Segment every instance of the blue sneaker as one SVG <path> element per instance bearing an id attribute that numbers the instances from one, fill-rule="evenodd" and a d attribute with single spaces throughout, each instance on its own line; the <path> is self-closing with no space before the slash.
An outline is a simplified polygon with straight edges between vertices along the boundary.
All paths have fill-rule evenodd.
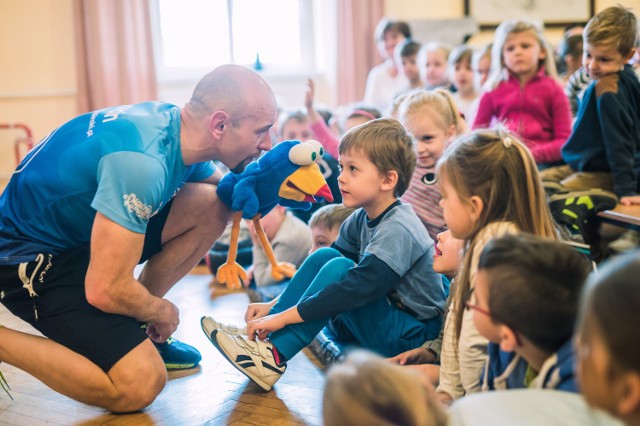
<path id="1" fill-rule="evenodd" d="M 194 368 L 198 365 L 202 358 L 200 352 L 194 347 L 170 337 L 163 343 L 159 343 L 153 342 L 164 362 L 167 370 L 177 370 Z"/>
<path id="2" fill-rule="evenodd" d="M 196 348 L 170 337 L 163 343 L 157 343 L 151 340 L 163 359 L 165 366 L 167 370 L 178 370 L 194 368 L 198 365 L 202 358 L 200 353 Z M 146 330 L 148 323 L 140 323 L 141 329 Z"/>

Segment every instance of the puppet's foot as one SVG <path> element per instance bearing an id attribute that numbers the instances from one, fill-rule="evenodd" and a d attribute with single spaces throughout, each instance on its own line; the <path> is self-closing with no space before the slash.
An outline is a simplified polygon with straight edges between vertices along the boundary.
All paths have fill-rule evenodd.
<path id="1" fill-rule="evenodd" d="M 296 271 L 296 266 L 290 263 L 284 262 L 280 262 L 274 267 L 272 267 L 272 276 L 275 280 L 280 281 L 286 278 L 292 278 Z"/>
<path id="2" fill-rule="evenodd" d="M 227 262 L 219 267 L 217 271 L 216 278 L 218 282 L 226 284 L 228 288 L 233 289 L 242 288 L 242 281 L 247 279 L 247 275 L 245 270 L 239 264 L 235 263 L 229 263 Z"/>

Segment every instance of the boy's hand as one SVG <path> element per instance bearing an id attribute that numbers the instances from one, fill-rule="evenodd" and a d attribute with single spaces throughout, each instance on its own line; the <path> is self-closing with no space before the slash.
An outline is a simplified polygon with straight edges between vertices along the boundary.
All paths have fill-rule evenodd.
<path id="1" fill-rule="evenodd" d="M 619 203 L 619 204 L 627 206 L 640 204 L 640 195 L 636 195 L 632 196 L 625 196 L 620 198 Z"/>
<path id="2" fill-rule="evenodd" d="M 388 361 L 402 365 L 413 364 L 423 364 L 432 363 L 436 361 L 434 354 L 422 347 L 420 347 L 402 353 L 394 357 L 387 359 Z"/>
<path id="3" fill-rule="evenodd" d="M 252 320 L 258 319 L 268 315 L 271 308 L 273 304 L 266 302 L 268 303 L 253 303 L 249 305 L 245 314 L 245 322 L 248 323 Z"/>
<path id="4" fill-rule="evenodd" d="M 253 340 L 257 337 L 262 340 L 263 340 L 271 333 L 281 329 L 287 325 L 284 317 L 284 313 L 278 313 L 276 314 L 268 315 L 251 321 L 247 323 L 247 334 L 249 339 Z"/>

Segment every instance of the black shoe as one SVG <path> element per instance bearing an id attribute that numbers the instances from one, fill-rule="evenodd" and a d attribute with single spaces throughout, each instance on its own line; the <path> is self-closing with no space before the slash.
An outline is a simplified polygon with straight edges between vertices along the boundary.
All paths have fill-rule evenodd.
<path id="1" fill-rule="evenodd" d="M 564 224 L 573 232 L 579 232 L 584 235 L 585 227 L 588 221 L 596 216 L 598 212 L 614 208 L 618 204 L 618 199 L 615 194 L 607 191 L 596 189 L 591 190 L 577 191 L 556 194 L 549 197 L 549 207 L 554 218 L 560 223 Z"/>

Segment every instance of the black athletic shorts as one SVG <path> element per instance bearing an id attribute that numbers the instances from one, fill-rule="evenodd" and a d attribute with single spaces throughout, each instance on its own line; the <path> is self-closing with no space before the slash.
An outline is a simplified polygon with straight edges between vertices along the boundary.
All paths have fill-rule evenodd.
<path id="1" fill-rule="evenodd" d="M 147 335 L 134 318 L 121 315 L 106 313 L 94 307 L 87 302 L 85 291 L 85 279 L 90 257 L 89 244 L 61 254 L 42 254 L 34 261 L 17 265 L 0 265 L 0 300 L 12 313 L 30 324 L 45 336 L 88 358 L 106 372 L 117 362 L 146 339 Z M 161 234 L 171 206 L 170 202 L 157 215 L 150 219 L 145 236 L 144 247 L 140 263 L 162 250 Z"/>

